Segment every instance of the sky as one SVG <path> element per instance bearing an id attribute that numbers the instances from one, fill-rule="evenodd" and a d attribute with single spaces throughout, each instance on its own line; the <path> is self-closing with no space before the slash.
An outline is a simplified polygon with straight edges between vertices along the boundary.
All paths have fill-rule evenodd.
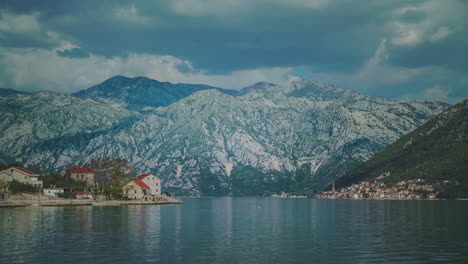
<path id="1" fill-rule="evenodd" d="M 468 97 L 468 1 L 464 0 L 255 0 L 223 0 L 93 1 L 0 0 L 0 87 L 26 91 L 49 91 L 69 93 L 88 88 L 116 75 L 132 77 L 144 76 L 161 81 L 177 83 L 201 83 L 229 89 L 239 89 L 257 82 L 281 83 L 298 78 L 326 82 L 369 95 L 404 101 L 422 99 L 455 103 Z"/>

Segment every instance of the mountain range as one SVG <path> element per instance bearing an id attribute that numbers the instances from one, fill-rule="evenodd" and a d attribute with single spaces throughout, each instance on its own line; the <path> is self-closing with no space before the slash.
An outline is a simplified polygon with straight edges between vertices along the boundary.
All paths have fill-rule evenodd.
<path id="1" fill-rule="evenodd" d="M 0 90 L 0 109 L 2 116 L 0 123 L 0 158 L 7 162 L 19 162 L 30 168 L 61 171 L 70 166 L 79 166 L 100 158 L 116 157 L 125 159 L 140 172 L 151 172 L 161 177 L 166 190 L 185 195 L 233 195 L 237 196 L 266 195 L 282 192 L 305 194 L 321 189 L 405 134 L 415 129 L 446 109 L 449 105 L 440 102 L 424 101 L 400 102 L 367 96 L 324 83 L 304 80 L 295 80 L 282 84 L 258 83 L 238 91 L 229 90 L 203 85 L 163 83 L 143 77 L 131 78 L 116 76 L 98 85 L 71 95 L 48 92 L 26 93 L 4 90 Z"/>

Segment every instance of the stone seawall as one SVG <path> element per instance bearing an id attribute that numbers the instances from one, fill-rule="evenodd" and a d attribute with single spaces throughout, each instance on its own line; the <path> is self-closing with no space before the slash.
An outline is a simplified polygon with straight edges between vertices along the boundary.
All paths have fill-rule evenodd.
<path id="1" fill-rule="evenodd" d="M 38 199 L 26 199 L 16 200 L 0 201 L 0 208 L 22 207 L 29 206 L 37 207 L 40 206 L 112 206 L 135 205 L 154 205 L 177 204 L 182 204 L 183 202 L 169 197 L 165 201 L 161 201 L 151 202 L 136 200 L 129 201 L 125 200 L 113 200 L 97 201 L 87 200 L 65 199 L 48 199 L 44 200 Z"/>

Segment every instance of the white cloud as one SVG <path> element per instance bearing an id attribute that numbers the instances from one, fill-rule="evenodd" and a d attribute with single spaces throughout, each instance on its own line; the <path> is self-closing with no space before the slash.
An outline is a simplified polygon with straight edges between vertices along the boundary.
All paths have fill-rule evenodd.
<path id="1" fill-rule="evenodd" d="M 445 38 L 449 36 L 452 32 L 449 28 L 443 26 L 443 27 L 438 28 L 436 32 L 434 34 L 430 35 L 429 40 L 432 42 L 436 42 Z"/>
<path id="2" fill-rule="evenodd" d="M 218 16 L 222 16 L 230 14 L 234 14 L 240 12 L 244 12 L 252 8 L 252 2 L 243 0 L 231 1 L 203 0 L 172 0 L 171 3 L 171 7 L 173 11 L 179 14 L 185 15 L 196 16 L 209 15 Z"/>
<path id="3" fill-rule="evenodd" d="M 427 1 L 418 6 L 409 6 L 398 9 L 393 12 L 394 20 L 389 22 L 385 25 L 390 29 L 391 35 L 391 43 L 397 46 L 415 46 L 427 42 L 435 42 L 443 40 L 452 34 L 456 28 L 461 26 L 460 19 L 467 16 L 463 12 L 464 7 L 460 6 L 459 2 L 451 0 L 445 1 Z M 400 18 L 408 11 L 415 11 L 427 14 L 427 18 L 415 23 L 405 23 L 400 21 Z"/>
<path id="4" fill-rule="evenodd" d="M 22 39 L 27 39 L 34 43 L 41 43 L 50 46 L 58 46 L 63 42 L 59 33 L 47 29 L 42 25 L 39 22 L 40 13 L 37 12 L 26 15 L 0 11 L 0 33 L 6 33 L 18 36 Z"/>
<path id="5" fill-rule="evenodd" d="M 403 24 L 399 23 L 396 23 L 393 25 L 394 29 L 394 33 L 395 35 L 392 39 L 392 44 L 399 45 L 412 46 L 420 44 L 423 40 L 423 36 L 421 31 L 416 30 L 412 25 Z"/>
<path id="6" fill-rule="evenodd" d="M 202 16 L 206 15 L 223 17 L 229 15 L 234 15 L 242 13 L 244 14 L 248 12 L 254 11 L 255 8 L 267 6 L 273 4 L 278 4 L 286 6 L 291 6 L 315 9 L 322 8 L 329 4 L 333 0 L 264 0 L 260 1 L 242 0 L 221 1 L 217 0 L 171 0 L 171 6 L 172 10 L 177 13 L 182 15 L 197 16 Z"/>
<path id="7" fill-rule="evenodd" d="M 332 1 L 330 0 L 273 0 L 276 2 L 287 5 L 291 5 L 298 6 L 302 7 L 315 9 L 322 8 L 329 4 Z"/>
<path id="8" fill-rule="evenodd" d="M 115 9 L 114 15 L 115 19 L 128 23 L 135 24 L 147 24 L 152 22 L 154 20 L 150 17 L 141 15 L 138 9 L 133 5 L 133 6 L 126 8 L 123 7 Z"/>
<path id="9" fill-rule="evenodd" d="M 292 68 L 269 68 L 235 71 L 229 74 L 217 75 L 209 75 L 206 71 L 194 69 L 189 61 L 166 55 L 130 54 L 125 57 L 116 57 L 108 58 L 91 54 L 88 58 L 71 58 L 58 56 L 55 50 L 21 49 L 0 49 L 0 69 L 0 75 L 4 76 L 5 86 L 20 90 L 34 91 L 45 90 L 60 92 L 72 92 L 90 87 L 116 75 L 124 75 L 129 77 L 144 76 L 161 81 L 191 83 L 201 83 L 231 89 L 238 89 L 256 82 L 265 81 L 281 83 L 287 80 Z M 66 49 L 77 46 L 70 43 L 66 43 L 56 50 Z M 190 72 L 180 72 L 180 66 L 190 69 Z"/>
<path id="10" fill-rule="evenodd" d="M 424 90 L 422 97 L 427 100 L 435 100 L 445 102 L 449 101 L 449 94 L 447 90 L 442 88 L 443 87 L 435 86 L 434 87 Z"/>
<path id="11" fill-rule="evenodd" d="M 7 12 L 0 12 L 0 31 L 14 33 L 33 33 L 40 32 L 41 28 L 37 20 L 38 14 L 39 13 L 35 13 L 26 15 L 18 15 Z"/>

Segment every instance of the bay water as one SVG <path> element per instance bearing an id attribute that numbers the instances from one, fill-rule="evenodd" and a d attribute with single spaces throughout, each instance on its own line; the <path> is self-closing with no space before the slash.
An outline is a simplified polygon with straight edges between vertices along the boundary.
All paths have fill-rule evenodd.
<path id="1" fill-rule="evenodd" d="M 0 263 L 468 263 L 468 201 L 401 201 L 244 198 L 184 198 L 182 205 L 161 205 L 109 206 L 0 208 Z"/>

